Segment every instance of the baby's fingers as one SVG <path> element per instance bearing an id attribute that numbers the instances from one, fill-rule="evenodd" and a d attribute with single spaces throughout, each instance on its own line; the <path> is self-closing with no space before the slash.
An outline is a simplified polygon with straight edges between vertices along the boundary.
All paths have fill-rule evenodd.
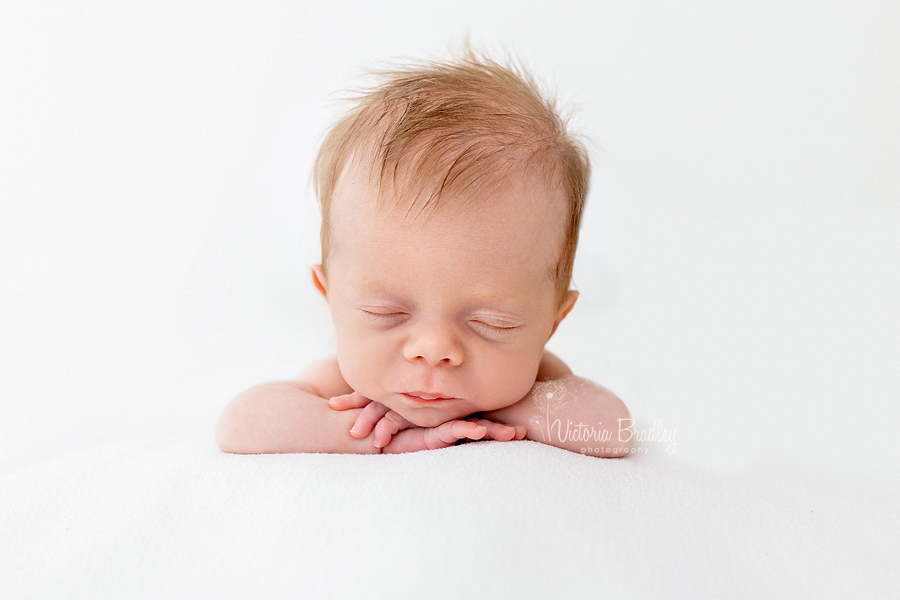
<path id="1" fill-rule="evenodd" d="M 476 440 L 481 439 L 487 435 L 487 427 L 468 421 L 454 420 L 442 424 L 436 427 L 425 430 L 425 444 L 430 449 L 439 449 L 453 444 L 459 440 L 464 438 Z"/>
<path id="2" fill-rule="evenodd" d="M 329 406 L 333 409 L 341 411 L 356 408 L 361 408 L 366 406 L 372 401 L 357 392 L 351 392 L 353 393 L 332 397 L 329 401 Z"/>
<path id="3" fill-rule="evenodd" d="M 392 410 L 385 414 L 375 427 L 375 434 L 373 444 L 375 447 L 382 448 L 388 445 L 391 441 L 394 434 L 413 425 L 398 413 Z"/>
<path id="4" fill-rule="evenodd" d="M 524 439 L 527 432 L 525 426 L 513 426 L 485 419 L 474 418 L 467 421 L 483 426 L 487 428 L 487 433 L 486 438 L 502 441 L 510 441 L 514 439 L 519 440 Z"/>
<path id="5" fill-rule="evenodd" d="M 369 435 L 375 426 L 389 410 L 389 409 L 380 403 L 372 401 L 364 407 L 362 411 L 358 416 L 353 426 L 350 430 L 350 435 L 355 438 L 362 439 Z"/>

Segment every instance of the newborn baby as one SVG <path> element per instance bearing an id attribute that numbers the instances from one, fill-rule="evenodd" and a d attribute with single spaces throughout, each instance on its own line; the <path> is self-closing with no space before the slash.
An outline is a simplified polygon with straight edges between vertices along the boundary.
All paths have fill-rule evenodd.
<path id="1" fill-rule="evenodd" d="M 349 113 L 330 130 L 317 157 L 314 174 L 322 215 L 322 261 L 312 267 L 312 281 L 329 305 L 336 331 L 337 354 L 311 366 L 295 380 L 260 385 L 243 392 L 227 406 L 216 427 L 216 440 L 221 450 L 238 453 L 328 452 L 333 453 L 392 453 L 441 448 L 471 440 L 533 440 L 588 455 L 618 457 L 629 452 L 631 435 L 620 435 L 630 415 L 621 400 L 601 386 L 577 376 L 544 346 L 577 300 L 578 292 L 569 289 L 580 221 L 589 179 L 589 160 L 556 111 L 528 76 L 468 51 L 460 59 L 442 63 L 426 63 L 381 74 L 382 84 L 360 96 Z"/>

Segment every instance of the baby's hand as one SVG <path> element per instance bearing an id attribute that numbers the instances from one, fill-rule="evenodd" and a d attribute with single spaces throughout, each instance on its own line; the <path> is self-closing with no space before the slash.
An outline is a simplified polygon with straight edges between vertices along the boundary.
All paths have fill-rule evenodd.
<path id="1" fill-rule="evenodd" d="M 329 400 L 330 407 L 336 410 L 346 410 L 356 408 L 363 408 L 350 431 L 351 436 L 358 439 L 365 438 L 375 429 L 374 446 L 379 447 L 384 447 L 390 442 L 392 435 L 403 429 L 410 427 L 412 424 L 396 412 L 389 409 L 379 402 L 373 401 L 356 392 L 344 395 L 333 397 Z"/>
<path id="2" fill-rule="evenodd" d="M 524 439 L 527 429 L 523 426 L 511 426 L 481 418 L 472 418 L 464 420 L 452 420 L 430 428 L 415 426 L 399 414 L 381 404 L 355 393 L 334 397 L 328 402 L 336 411 L 364 407 L 349 434 L 356 438 L 364 438 L 375 429 L 374 445 L 383 449 L 383 453 L 400 453 L 448 447 L 463 439 L 492 439 L 500 441 L 509 441 L 515 439 Z"/>
<path id="3" fill-rule="evenodd" d="M 456 444 L 458 441 L 467 439 L 471 440 L 490 439 L 501 441 L 510 441 L 514 439 L 523 440 L 527 432 L 525 426 L 511 426 L 481 418 L 471 418 L 463 420 L 451 420 L 431 428 L 414 426 L 398 432 L 383 449 L 382 453 L 401 453 L 443 448 Z"/>

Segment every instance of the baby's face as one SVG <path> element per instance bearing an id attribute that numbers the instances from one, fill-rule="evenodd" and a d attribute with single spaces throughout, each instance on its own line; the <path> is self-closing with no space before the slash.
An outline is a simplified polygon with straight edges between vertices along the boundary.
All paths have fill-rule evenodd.
<path id="1" fill-rule="evenodd" d="M 339 370 L 353 390 L 392 409 L 416 425 L 428 427 L 475 413 L 509 406 L 525 396 L 534 383 L 545 344 L 578 294 L 570 291 L 566 302 L 557 309 L 555 281 L 547 274 L 555 263 L 562 236 L 563 212 L 535 187 L 515 182 L 491 202 L 457 211 L 453 206 L 414 221 L 399 209 L 375 209 L 376 190 L 358 173 L 348 169 L 342 177 L 333 196 L 333 243 L 326 282 L 318 265 L 313 269 L 326 294 L 336 328 Z"/>

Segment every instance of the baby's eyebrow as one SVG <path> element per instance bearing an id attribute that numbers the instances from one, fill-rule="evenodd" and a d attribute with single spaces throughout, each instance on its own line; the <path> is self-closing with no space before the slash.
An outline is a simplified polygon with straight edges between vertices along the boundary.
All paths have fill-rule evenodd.
<path id="1" fill-rule="evenodd" d="M 465 312 L 474 313 L 489 314 L 495 316 L 512 320 L 520 320 L 526 317 L 531 307 L 531 303 L 524 301 L 517 301 L 505 298 L 495 297 L 491 298 L 476 298 L 471 300 L 465 308 Z M 383 284 L 372 282 L 358 284 L 357 288 L 356 301 L 360 303 L 368 303 L 389 304 L 414 308 L 417 302 L 389 290 Z"/>
<path id="2" fill-rule="evenodd" d="M 357 281 L 351 281 L 350 286 L 356 292 L 359 297 L 376 298 L 379 300 L 393 301 L 397 302 L 408 303 L 403 297 L 389 290 L 387 286 L 381 283 L 371 282 L 367 281 L 363 282 Z"/>
<path id="3" fill-rule="evenodd" d="M 521 301 L 516 301 L 512 299 L 485 299 L 485 300 L 473 302 L 471 308 L 472 312 L 487 312 L 501 316 L 517 317 L 522 316 L 528 312 L 529 303 Z"/>

